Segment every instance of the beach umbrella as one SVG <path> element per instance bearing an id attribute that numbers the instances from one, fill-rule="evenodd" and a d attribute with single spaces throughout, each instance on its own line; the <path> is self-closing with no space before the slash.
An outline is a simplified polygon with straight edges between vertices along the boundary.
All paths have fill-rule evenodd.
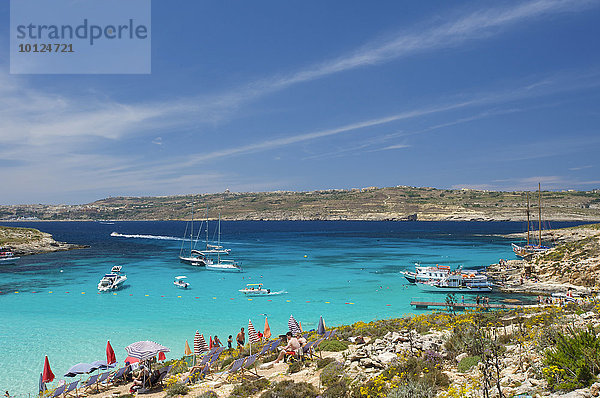
<path id="1" fill-rule="evenodd" d="M 293 315 L 291 315 L 288 321 L 288 327 L 293 336 L 295 336 L 300 333 L 301 333 L 301 329 L 298 323 L 294 318 Z"/>
<path id="2" fill-rule="evenodd" d="M 166 356 L 163 351 L 159 352 L 158 356 L 158 360 L 161 361 L 162 361 L 166 360 Z"/>
<path id="3" fill-rule="evenodd" d="M 110 368 L 114 368 L 116 366 L 113 364 L 107 364 L 109 363 L 105 360 L 98 360 L 91 363 L 89 364 L 95 367 L 96 369 L 105 370 Z"/>
<path id="4" fill-rule="evenodd" d="M 187 356 L 191 355 L 192 353 L 191 349 L 190 348 L 187 339 L 185 343 L 184 355 Z"/>
<path id="5" fill-rule="evenodd" d="M 260 341 L 260 339 L 251 321 L 252 320 L 249 320 L 248 329 L 248 333 L 249 341 L 252 345 L 252 343 L 256 343 Z"/>
<path id="6" fill-rule="evenodd" d="M 47 390 L 46 385 L 43 380 L 43 375 L 44 374 L 40 373 L 39 386 L 39 391 L 40 395 L 41 395 Z"/>
<path id="7" fill-rule="evenodd" d="M 132 357 L 128 356 L 124 361 L 126 365 L 139 362 L 139 359 L 137 358 Z"/>
<path id="8" fill-rule="evenodd" d="M 267 341 L 271 336 L 271 333 L 267 318 L 266 316 L 265 319 L 264 335 L 264 337 Z"/>
<path id="9" fill-rule="evenodd" d="M 116 356 L 112 347 L 110 343 L 110 341 L 107 341 L 106 351 L 107 359 L 107 364 L 109 364 L 109 365 L 117 362 L 116 360 Z"/>
<path id="10" fill-rule="evenodd" d="M 212 349 L 213 347 L 213 341 L 212 336 L 209 336 L 209 349 Z"/>
<path id="11" fill-rule="evenodd" d="M 203 335 L 202 333 L 200 336 L 199 342 L 200 346 L 200 352 L 210 351 L 209 350 L 208 344 L 207 344 Z"/>
<path id="12" fill-rule="evenodd" d="M 72 366 L 64 375 L 66 377 L 73 377 L 80 374 L 89 373 L 94 371 L 99 368 L 89 363 L 79 363 L 77 364 Z"/>
<path id="13" fill-rule="evenodd" d="M 52 372 L 50 367 L 48 358 L 46 355 L 44 363 L 42 380 L 45 384 L 54 380 L 55 376 Z"/>
<path id="14" fill-rule="evenodd" d="M 129 356 L 136 358 L 140 360 L 146 360 L 151 358 L 155 356 L 160 352 L 170 352 L 170 349 L 152 341 L 138 341 L 140 342 L 133 343 L 125 348 Z"/>
<path id="15" fill-rule="evenodd" d="M 324 321 L 322 316 L 321 315 L 319 321 L 318 325 L 317 332 L 320 336 L 321 335 L 325 334 L 325 326 Z"/>
<path id="16" fill-rule="evenodd" d="M 197 330 L 195 334 L 194 341 L 194 353 L 196 356 L 200 354 L 200 336 L 201 336 L 198 330 Z"/>

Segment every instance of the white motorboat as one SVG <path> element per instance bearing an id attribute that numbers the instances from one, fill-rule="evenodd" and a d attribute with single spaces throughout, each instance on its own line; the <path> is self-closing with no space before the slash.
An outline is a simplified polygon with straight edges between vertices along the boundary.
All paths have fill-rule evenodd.
<path id="1" fill-rule="evenodd" d="M 491 292 L 493 289 L 492 285 L 488 280 L 487 276 L 483 275 L 454 273 L 439 281 L 417 282 L 416 285 L 423 290 L 437 292 L 451 293 L 458 292 L 468 293 L 473 292 Z"/>
<path id="2" fill-rule="evenodd" d="M 190 285 L 190 283 L 189 283 L 184 280 L 188 277 L 186 276 L 176 276 L 173 283 L 175 286 L 180 288 L 187 289 Z"/>
<path id="3" fill-rule="evenodd" d="M 211 271 L 234 272 L 241 272 L 242 270 L 241 266 L 236 262 L 232 260 L 224 260 L 219 258 L 217 262 L 208 262 L 204 265 L 206 269 Z"/>
<path id="4" fill-rule="evenodd" d="M 3 248 L 0 248 L 0 264 L 14 264 L 16 261 L 20 259 L 20 257 L 14 255 L 14 254 L 11 250 Z"/>
<path id="5" fill-rule="evenodd" d="M 450 266 L 441 266 L 436 264 L 436 266 L 420 266 L 419 264 L 415 264 L 415 272 L 407 271 L 401 271 L 400 273 L 406 278 L 408 282 L 412 283 L 416 283 L 418 281 L 425 282 L 433 280 L 440 280 L 447 277 L 451 271 Z"/>
<path id="6" fill-rule="evenodd" d="M 127 279 L 126 275 L 122 275 L 121 273 L 122 266 L 113 266 L 110 273 L 105 274 L 101 280 L 98 285 L 98 290 L 102 292 L 103 291 L 108 291 L 117 290 L 121 288 Z"/>
<path id="7" fill-rule="evenodd" d="M 273 292 L 269 289 L 264 289 L 262 282 L 257 284 L 247 284 L 245 288 L 238 291 L 248 296 L 253 296 L 257 297 L 264 296 L 278 295 L 286 292 L 284 291 Z"/>

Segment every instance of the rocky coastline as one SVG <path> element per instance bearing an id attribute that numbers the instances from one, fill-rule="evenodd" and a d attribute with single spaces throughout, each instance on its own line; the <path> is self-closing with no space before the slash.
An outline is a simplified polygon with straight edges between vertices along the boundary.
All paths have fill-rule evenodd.
<path id="1" fill-rule="evenodd" d="M 51 234 L 47 233 L 31 228 L 24 228 L 0 226 L 0 247 L 11 250 L 17 256 L 25 256 L 46 253 L 86 248 L 90 246 L 84 245 L 79 245 L 56 241 Z"/>

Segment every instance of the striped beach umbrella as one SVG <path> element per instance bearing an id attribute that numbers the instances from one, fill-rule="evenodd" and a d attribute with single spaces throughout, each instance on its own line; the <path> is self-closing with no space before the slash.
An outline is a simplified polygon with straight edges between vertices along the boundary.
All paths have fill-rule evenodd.
<path id="1" fill-rule="evenodd" d="M 170 352 L 170 349 L 155 342 L 151 341 L 140 341 L 125 347 L 125 349 L 130 357 L 137 358 L 142 361 L 149 359 L 156 356 L 160 352 Z"/>
<path id="2" fill-rule="evenodd" d="M 203 335 L 202 333 L 200 336 L 199 342 L 200 348 L 200 353 L 202 353 L 210 350 Z"/>
<path id="3" fill-rule="evenodd" d="M 199 355 L 200 353 L 200 338 L 201 336 L 198 330 L 197 330 L 195 334 L 194 341 L 194 353 L 195 355 Z"/>
<path id="4" fill-rule="evenodd" d="M 248 329 L 249 342 L 252 343 L 256 343 L 260 341 L 260 339 L 251 321 L 252 320 L 249 320 Z"/>
<path id="5" fill-rule="evenodd" d="M 294 318 L 293 315 L 291 315 L 288 321 L 288 323 L 289 331 L 293 334 L 291 335 L 295 336 L 300 333 L 301 333 L 301 329 L 298 323 Z"/>

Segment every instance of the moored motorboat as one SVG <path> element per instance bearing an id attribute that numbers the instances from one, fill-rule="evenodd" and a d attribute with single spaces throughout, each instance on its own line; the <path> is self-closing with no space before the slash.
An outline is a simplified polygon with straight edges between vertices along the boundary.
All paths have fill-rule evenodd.
<path id="1" fill-rule="evenodd" d="M 421 289 L 427 291 L 450 293 L 459 292 L 467 293 L 476 292 L 490 292 L 493 290 L 493 286 L 488 280 L 487 276 L 481 275 L 454 273 L 439 281 L 417 282 L 416 285 Z"/>
<path id="2" fill-rule="evenodd" d="M 102 292 L 107 291 L 117 290 L 121 288 L 127 279 L 126 275 L 122 275 L 121 273 L 122 266 L 113 266 L 110 273 L 105 274 L 101 280 L 98 285 L 98 290 Z"/>
<path id="3" fill-rule="evenodd" d="M 4 248 L 0 248 L 0 264 L 12 264 L 16 262 L 16 261 L 20 259 L 20 257 L 14 255 L 14 253 L 9 249 Z"/>
<path id="4" fill-rule="evenodd" d="M 188 277 L 186 276 L 176 276 L 173 283 L 175 286 L 181 288 L 186 289 L 191 286 L 189 285 L 191 284 L 184 280 Z"/>
<path id="5" fill-rule="evenodd" d="M 419 264 L 415 264 L 415 272 L 407 271 L 401 271 L 400 273 L 406 278 L 409 283 L 416 283 L 417 281 L 421 281 L 440 280 L 448 276 L 450 272 L 450 266 L 441 266 L 437 263 L 435 267 L 433 266 L 420 266 Z"/>

